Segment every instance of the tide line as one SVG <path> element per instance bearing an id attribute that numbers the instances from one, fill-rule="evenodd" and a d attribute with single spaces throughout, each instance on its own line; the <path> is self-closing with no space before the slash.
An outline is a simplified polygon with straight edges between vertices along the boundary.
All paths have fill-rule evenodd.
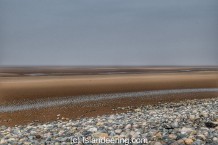
<path id="1" fill-rule="evenodd" d="M 39 109 L 43 108 L 59 106 L 68 105 L 73 105 L 90 102 L 95 101 L 99 101 L 112 99 L 131 98 L 148 97 L 163 95 L 177 94 L 188 93 L 192 93 L 211 92 L 218 92 L 218 88 L 196 88 L 194 89 L 180 89 L 162 90 L 142 91 L 138 92 L 134 92 L 116 93 L 103 94 L 91 95 L 71 96 L 65 97 L 60 97 L 55 99 L 47 100 L 37 100 L 29 102 L 24 104 L 2 105 L 0 107 L 0 111 L 1 113 L 6 112 L 11 112 L 27 110 L 35 109 Z"/>

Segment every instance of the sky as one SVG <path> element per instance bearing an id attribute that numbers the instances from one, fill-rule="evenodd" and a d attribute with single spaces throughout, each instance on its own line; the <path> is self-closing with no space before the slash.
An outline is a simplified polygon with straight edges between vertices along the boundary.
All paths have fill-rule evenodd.
<path id="1" fill-rule="evenodd" d="M 218 65 L 218 0 L 117 0 L 18 0 L 0 0 L 0 65 L 66 65 L 70 66 L 79 65 Z"/>

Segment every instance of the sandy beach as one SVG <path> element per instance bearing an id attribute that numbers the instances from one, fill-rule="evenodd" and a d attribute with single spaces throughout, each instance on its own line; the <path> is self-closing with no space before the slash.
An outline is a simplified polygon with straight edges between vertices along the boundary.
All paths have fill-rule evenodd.
<path id="1" fill-rule="evenodd" d="M 151 90 L 178 89 L 201 88 L 216 88 L 218 85 L 218 76 L 217 71 L 208 71 L 186 72 L 182 72 L 178 73 L 173 70 L 169 73 L 160 73 L 138 74 L 125 74 L 95 75 L 80 75 L 64 76 L 66 75 L 58 76 L 34 76 L 30 77 L 25 76 L 15 77 L 0 77 L 0 104 L 5 104 L 13 102 L 15 103 L 18 102 L 38 99 L 45 98 L 50 98 L 72 96 L 84 95 L 106 93 L 129 92 Z"/>
<path id="2" fill-rule="evenodd" d="M 115 108 L 129 106 L 136 107 L 142 105 L 157 104 L 163 102 L 175 102 L 188 99 L 195 99 L 212 98 L 218 96 L 218 92 L 216 91 L 189 92 L 157 94 L 151 97 L 145 95 L 138 98 L 132 97 L 121 98 L 119 97 L 113 99 L 109 99 L 111 94 L 121 93 L 117 96 L 122 96 L 122 93 L 133 92 L 134 93 L 145 91 L 163 91 L 194 89 L 213 89 L 218 87 L 218 74 L 216 69 L 197 69 L 188 68 L 188 70 L 193 70 L 186 72 L 187 68 L 147 68 L 127 69 L 127 74 L 122 74 L 118 73 L 125 70 L 114 69 L 116 73 L 106 74 L 105 69 L 110 72 L 110 70 L 101 68 L 101 69 L 90 75 L 74 74 L 75 70 L 68 70 L 66 71 L 72 75 L 51 75 L 54 70 L 45 71 L 50 74 L 45 76 L 26 76 L 25 73 L 33 73 L 33 72 L 17 70 L 17 76 L 10 77 L 2 75 L 0 79 L 0 104 L 3 109 L 11 106 L 17 108 L 16 106 L 23 105 L 27 108 L 33 104 L 45 104 L 44 106 L 40 108 L 26 109 L 16 111 L 0 112 L 0 125 L 6 125 L 13 126 L 17 124 L 26 124 L 35 121 L 40 122 L 44 122 L 56 120 L 56 115 L 61 114 L 67 118 L 73 118 L 88 117 L 106 114 L 111 114 L 119 112 L 123 112 L 124 111 Z M 61 100 L 59 102 L 63 101 L 66 97 L 70 98 L 72 103 L 61 105 L 56 105 L 52 106 L 46 105 L 46 102 L 51 102 L 55 100 Z M 74 103 L 77 98 L 86 95 L 86 102 L 76 104 Z M 105 95 L 105 100 L 98 99 L 94 101 L 91 99 L 93 95 Z M 15 73 L 16 71 L 2 69 L 2 73 L 6 74 Z M 90 69 L 86 69 L 79 72 L 84 73 Z M 104 69 L 104 74 L 99 75 L 99 74 Z"/>

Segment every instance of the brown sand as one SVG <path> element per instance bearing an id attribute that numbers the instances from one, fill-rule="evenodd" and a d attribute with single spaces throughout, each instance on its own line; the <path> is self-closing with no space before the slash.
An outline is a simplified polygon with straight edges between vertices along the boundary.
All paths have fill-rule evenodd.
<path id="1" fill-rule="evenodd" d="M 154 74 L 124 75 L 114 75 L 76 76 L 48 77 L 50 76 L 36 77 L 15 77 L 1 78 L 0 85 L 0 104 L 7 104 L 14 101 L 20 101 L 44 98 L 48 98 L 66 96 L 71 96 L 92 94 L 105 93 L 124 92 L 139 91 L 150 90 L 173 89 L 198 88 L 216 88 L 218 85 L 218 72 L 191 72 L 189 73 L 170 73 Z"/>
<path id="2" fill-rule="evenodd" d="M 105 93 L 126 92 L 137 91 L 152 90 L 175 89 L 198 88 L 218 88 L 218 71 L 205 71 L 183 72 L 176 72 L 174 71 L 170 73 L 159 73 L 137 74 L 126 74 L 96 75 L 85 75 L 63 76 L 38 76 L 0 77 L 0 105 L 11 104 L 15 104 L 18 102 L 24 102 L 29 100 L 44 99 L 51 99 L 55 97 L 83 95 Z M 89 102 L 89 106 L 84 105 L 84 106 L 72 105 L 57 107 L 53 107 L 36 110 L 29 110 L 10 113 L 0 113 L 0 125 L 5 125 L 12 126 L 16 124 L 24 124 L 29 123 L 35 120 L 39 120 L 41 122 L 45 122 L 55 120 L 58 113 L 65 117 L 71 118 L 86 117 L 119 112 L 123 112 L 123 110 L 113 111 L 112 109 L 123 106 L 134 106 L 134 107 L 145 104 L 155 104 L 159 102 L 179 101 L 184 99 L 205 98 L 217 97 L 218 93 L 192 93 L 190 94 L 170 95 L 156 96 L 158 99 L 154 97 L 134 100 L 130 98 L 126 99 L 119 99 L 107 101 Z"/>
<path id="3" fill-rule="evenodd" d="M 176 102 L 189 99 L 202 99 L 209 98 L 218 97 L 218 93 L 214 93 L 197 93 L 187 94 L 167 95 L 158 96 L 150 98 L 144 98 L 132 99 L 134 98 L 123 99 L 109 100 L 105 101 L 91 102 L 84 104 L 76 105 L 72 105 L 53 107 L 45 108 L 41 109 L 29 110 L 15 112 L 9 113 L 0 113 L 0 125 L 12 126 L 17 125 L 24 125 L 30 123 L 43 123 L 51 121 L 57 120 L 57 116 L 58 114 L 62 115 L 58 118 L 61 119 L 63 116 L 64 118 L 77 119 L 84 117 L 94 117 L 98 115 L 112 114 L 130 111 L 138 106 L 145 105 L 154 105 L 159 103 L 172 102 Z M 125 107 L 130 105 L 132 109 L 128 110 L 124 110 L 118 108 L 120 107 Z"/>

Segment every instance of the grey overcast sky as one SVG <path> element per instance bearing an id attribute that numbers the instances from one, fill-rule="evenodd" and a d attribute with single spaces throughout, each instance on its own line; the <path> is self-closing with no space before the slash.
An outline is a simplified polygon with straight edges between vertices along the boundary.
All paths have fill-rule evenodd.
<path id="1" fill-rule="evenodd" d="M 218 0 L 15 0 L 0 0 L 0 65 L 218 65 Z"/>

